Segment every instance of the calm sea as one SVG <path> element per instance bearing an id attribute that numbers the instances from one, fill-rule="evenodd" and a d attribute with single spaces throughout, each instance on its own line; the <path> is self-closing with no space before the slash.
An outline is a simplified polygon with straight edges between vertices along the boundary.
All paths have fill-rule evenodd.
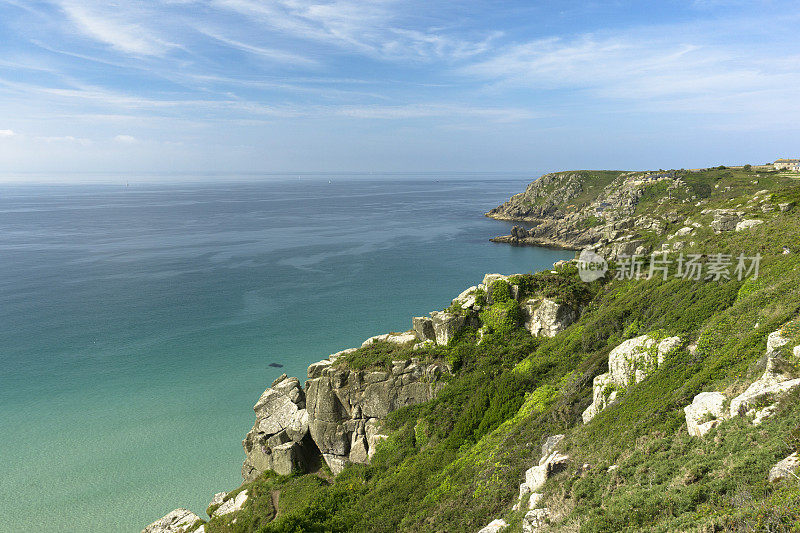
<path id="1" fill-rule="evenodd" d="M 487 238 L 508 232 L 509 224 L 483 218 L 483 213 L 524 188 L 530 176 L 471 176 L 465 179 L 394 175 L 363 179 L 319 175 L 232 183 L 39 186 L 0 186 L 0 531 L 137 531 L 177 506 L 202 514 L 213 493 L 238 487 L 243 453 L 240 442 L 253 423 L 252 405 L 276 376 L 283 372 L 304 378 L 306 365 L 341 349 L 357 346 L 370 335 L 410 328 L 410 317 L 443 308 L 463 289 L 479 282 L 485 272 L 535 272 L 572 253 L 492 244 Z"/>

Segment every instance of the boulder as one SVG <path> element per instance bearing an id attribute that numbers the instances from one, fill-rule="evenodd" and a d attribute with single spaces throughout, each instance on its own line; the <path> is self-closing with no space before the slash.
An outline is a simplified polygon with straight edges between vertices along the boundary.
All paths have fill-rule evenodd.
<path id="1" fill-rule="evenodd" d="M 142 530 L 142 533 L 186 533 L 193 524 L 201 518 L 188 510 L 183 508 L 174 510 L 158 520 L 150 524 Z"/>
<path id="2" fill-rule="evenodd" d="M 800 466 L 800 460 L 796 451 L 778 463 L 770 470 L 768 480 L 772 483 L 790 479 L 798 479 L 796 472 Z"/>
<path id="3" fill-rule="evenodd" d="M 737 232 L 745 230 L 750 229 L 764 223 L 764 220 L 752 219 L 746 219 L 738 222 L 735 227 L 735 231 Z"/>
<path id="4" fill-rule="evenodd" d="M 463 327 L 466 321 L 466 317 L 442 311 L 430 312 L 435 335 L 435 340 L 438 345 L 447 345 Z"/>
<path id="5" fill-rule="evenodd" d="M 522 527 L 523 533 L 534 533 L 540 531 L 548 525 L 550 516 L 549 509 L 545 508 L 543 509 L 533 509 L 528 511 L 523 518 Z"/>
<path id="6" fill-rule="evenodd" d="M 730 210 L 722 209 L 714 210 L 714 218 L 710 225 L 711 228 L 717 233 L 735 230 L 737 225 L 741 219 L 741 213 Z"/>
<path id="7" fill-rule="evenodd" d="M 230 498 L 226 500 L 213 512 L 212 517 L 224 516 L 241 510 L 248 498 L 247 490 L 243 490 L 237 494 L 234 498 Z"/>
<path id="8" fill-rule="evenodd" d="M 761 378 L 751 384 L 743 393 L 732 400 L 730 406 L 730 416 L 732 417 L 741 415 L 756 416 L 758 410 L 754 408 L 765 403 L 775 403 L 780 395 L 787 393 L 800 385 L 800 378 L 796 379 L 781 379 L 781 375 L 769 374 L 765 373 Z M 759 422 L 768 413 L 760 412 Z"/>
<path id="9" fill-rule="evenodd" d="M 505 520 L 501 519 L 495 519 L 486 526 L 478 531 L 478 533 L 498 533 L 506 529 L 508 525 Z"/>
<path id="10" fill-rule="evenodd" d="M 582 416 L 584 423 L 588 423 L 598 413 L 618 400 L 619 392 L 634 384 L 641 382 L 661 365 L 666 355 L 681 345 L 681 339 L 677 337 L 670 337 L 659 341 L 646 334 L 623 342 L 612 350 L 609 355 L 609 372 L 595 377 L 593 383 L 593 402 L 584 412 Z"/>
<path id="11" fill-rule="evenodd" d="M 549 299 L 537 300 L 539 299 L 528 299 L 522 307 L 525 318 L 524 327 L 534 336 L 540 336 L 552 337 L 565 329 L 577 319 L 577 312 L 571 307 L 565 304 L 561 304 Z"/>
<path id="12" fill-rule="evenodd" d="M 718 392 L 702 392 L 694 397 L 692 404 L 684 408 L 687 427 L 689 434 L 693 436 L 702 437 L 721 422 L 725 417 L 724 403 L 726 399 L 724 395 Z"/>

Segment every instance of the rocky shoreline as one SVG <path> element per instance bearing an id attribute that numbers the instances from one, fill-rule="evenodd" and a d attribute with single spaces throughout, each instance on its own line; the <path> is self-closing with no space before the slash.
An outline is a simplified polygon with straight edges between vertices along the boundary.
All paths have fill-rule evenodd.
<path id="1" fill-rule="evenodd" d="M 453 370 L 448 361 L 424 361 L 417 357 L 392 361 L 389 368 L 351 368 L 346 359 L 360 348 L 348 348 L 309 365 L 305 383 L 301 385 L 300 379 L 283 374 L 271 383 L 254 405 L 255 423 L 242 442 L 245 453 L 242 471 L 243 483 L 251 482 L 267 471 L 283 475 L 311 473 L 337 476 L 348 464 L 368 464 L 382 441 L 389 437 L 382 427 L 387 415 L 398 409 L 431 401 L 445 385 Z M 410 347 L 415 352 L 431 346 L 445 346 L 466 327 L 475 328 L 481 337 L 492 329 L 482 321 L 481 313 L 502 298 L 510 298 L 521 311 L 520 324 L 533 336 L 551 337 L 562 331 L 578 318 L 580 309 L 546 298 L 528 298 L 514 281 L 522 275 L 486 274 L 481 283 L 466 289 L 452 300 L 450 308 L 411 319 L 412 328 L 406 332 L 377 335 L 363 341 L 361 349 L 381 342 Z M 175 510 L 146 527 L 142 533 L 172 533 L 205 532 L 204 520 L 183 508 Z M 216 493 L 208 506 L 210 519 L 238 512 L 250 497 L 245 490 Z M 569 263 L 561 260 L 553 268 L 561 268 Z"/>

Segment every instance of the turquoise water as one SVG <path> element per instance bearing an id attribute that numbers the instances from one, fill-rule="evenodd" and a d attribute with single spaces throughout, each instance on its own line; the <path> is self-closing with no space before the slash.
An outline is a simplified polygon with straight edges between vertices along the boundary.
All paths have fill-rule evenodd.
<path id="1" fill-rule="evenodd" d="M 320 176 L 259 182 L 113 186 L 0 186 L 0 491 L 2 531 L 136 531 L 176 507 L 187 507 L 201 515 L 214 492 L 233 489 L 240 483 L 241 443 L 254 418 L 252 404 L 280 372 L 305 377 L 305 366 L 336 351 L 355 346 L 371 335 L 410 328 L 410 317 L 445 307 L 462 289 L 479 282 L 485 272 L 525 272 L 544 268 L 571 253 L 493 244 L 487 238 L 508 232 L 509 224 L 484 218 L 482 214 L 525 187 L 528 176 L 437 180 L 395 175 L 370 180 Z"/>

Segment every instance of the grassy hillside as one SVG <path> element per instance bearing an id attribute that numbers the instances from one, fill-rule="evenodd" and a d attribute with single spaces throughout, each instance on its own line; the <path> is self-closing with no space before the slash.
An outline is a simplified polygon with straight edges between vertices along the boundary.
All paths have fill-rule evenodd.
<path id="1" fill-rule="evenodd" d="M 336 479 L 324 474 L 282 477 L 268 474 L 243 487 L 251 496 L 240 513 L 213 519 L 204 527 L 207 532 L 297 532 L 301 531 L 426 532 L 476 531 L 495 518 L 506 518 L 510 532 L 520 531 L 524 511 L 512 511 L 524 472 L 538 462 L 542 438 L 559 432 L 567 435 L 559 449 L 571 457 L 568 468 L 545 483 L 543 503 L 552 513 L 551 531 L 795 531 L 800 520 L 800 487 L 797 480 L 771 486 L 766 480 L 770 467 L 800 447 L 800 397 L 794 392 L 780 402 L 778 414 L 756 427 L 742 417 L 726 420 L 704 438 L 688 436 L 683 409 L 701 391 L 741 392 L 762 373 L 767 335 L 800 315 L 800 220 L 793 205 L 781 211 L 776 205 L 800 201 L 800 183 L 783 174 L 723 169 L 681 175 L 687 191 L 670 195 L 660 182 L 644 194 L 636 210 L 651 215 L 677 213 L 666 233 L 652 238 L 656 246 L 690 219 L 700 225 L 691 236 L 671 238 L 669 242 L 685 241 L 682 253 L 762 255 L 759 279 L 686 280 L 681 278 L 615 279 L 610 275 L 589 284 L 579 280 L 574 265 L 514 279 L 526 293 L 581 304 L 579 320 L 552 338 L 532 337 L 514 318 L 478 343 L 476 330 L 468 329 L 447 346 L 413 352 L 415 357 L 448 360 L 455 372 L 435 401 L 393 412 L 387 422 L 392 434 L 368 465 L 350 465 Z M 580 416 L 591 400 L 593 378 L 607 370 L 609 352 L 623 341 L 650 332 L 683 338 L 685 347 L 670 354 L 653 375 L 625 390 L 621 400 L 584 425 Z M 739 209 L 765 222 L 747 231 L 716 233 L 708 227 L 713 215 L 701 211 L 719 208 Z M 378 343 L 348 356 L 351 366 L 382 366 L 411 355 L 407 348 Z"/>

